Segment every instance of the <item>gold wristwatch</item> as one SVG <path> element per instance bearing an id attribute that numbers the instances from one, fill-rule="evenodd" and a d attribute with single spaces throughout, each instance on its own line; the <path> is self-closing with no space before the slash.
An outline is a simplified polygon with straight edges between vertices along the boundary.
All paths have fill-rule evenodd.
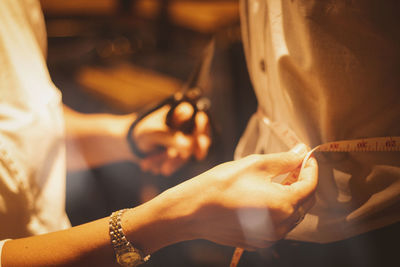
<path id="1" fill-rule="evenodd" d="M 118 264 L 124 267 L 135 267 L 147 261 L 150 257 L 150 255 L 144 256 L 140 250 L 136 248 L 127 240 L 122 228 L 121 221 L 121 217 L 124 212 L 129 209 L 123 209 L 112 213 L 109 220 L 109 232 L 112 246 L 114 250 Z"/>

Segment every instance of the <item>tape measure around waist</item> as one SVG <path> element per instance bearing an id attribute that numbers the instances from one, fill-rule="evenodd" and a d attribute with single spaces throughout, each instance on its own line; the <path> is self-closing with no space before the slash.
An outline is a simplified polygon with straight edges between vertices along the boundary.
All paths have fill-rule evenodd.
<path id="1" fill-rule="evenodd" d="M 355 140 L 348 140 L 332 142 L 327 143 L 317 146 L 313 151 L 330 152 L 381 152 L 400 151 L 400 137 L 392 137 L 381 137 L 367 138 Z"/>
<path id="2" fill-rule="evenodd" d="M 301 168 L 303 168 L 307 161 L 311 156 L 315 152 L 400 152 L 400 136 L 393 137 L 389 136 L 387 137 L 379 137 L 367 138 L 352 140 L 347 140 L 330 142 L 319 145 L 314 148 L 308 152 L 303 161 Z M 235 267 L 237 266 L 244 251 L 242 248 L 236 248 L 233 255 L 231 260 L 230 267 Z M 285 129 L 284 130 L 274 127 L 275 131 L 281 134 L 290 135 L 292 134 Z M 291 138 L 292 142 L 295 143 L 294 138 Z"/>

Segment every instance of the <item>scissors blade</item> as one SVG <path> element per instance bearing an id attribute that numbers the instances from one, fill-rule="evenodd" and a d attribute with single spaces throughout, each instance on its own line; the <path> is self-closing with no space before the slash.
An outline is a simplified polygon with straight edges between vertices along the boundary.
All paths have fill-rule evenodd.
<path id="1" fill-rule="evenodd" d="M 183 87 L 183 91 L 186 91 L 195 88 L 205 91 L 207 88 L 210 78 L 210 74 L 211 64 L 214 56 L 215 48 L 215 39 L 213 38 L 207 45 L 204 50 L 201 59 L 194 69 L 190 75 L 188 80 Z"/>

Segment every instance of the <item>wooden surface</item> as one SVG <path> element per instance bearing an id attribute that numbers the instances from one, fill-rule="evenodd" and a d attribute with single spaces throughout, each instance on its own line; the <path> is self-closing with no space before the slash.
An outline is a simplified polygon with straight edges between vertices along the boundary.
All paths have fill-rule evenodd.
<path id="1" fill-rule="evenodd" d="M 130 112 L 149 107 L 171 95 L 181 88 L 181 81 L 162 74 L 130 64 L 125 63 L 116 65 L 112 67 L 105 68 L 99 67 L 82 67 L 78 73 L 77 80 L 82 87 L 88 92 L 102 99 L 108 104 L 124 112 Z"/>
<path id="2" fill-rule="evenodd" d="M 73 14 L 84 15 L 97 15 L 115 13 L 119 3 L 115 0 L 40 0 L 43 10 L 45 14 L 56 15 L 69 15 Z"/>
<path id="3" fill-rule="evenodd" d="M 168 8 L 168 12 L 171 22 L 176 25 L 180 26 L 204 33 L 213 33 L 219 29 L 235 23 L 239 20 L 239 15 L 238 0 L 217 0 L 213 1 L 185 0 L 169 0 Z M 54 16 L 61 15 L 113 15 L 118 14 L 119 1 L 115 0 L 40 0 L 45 14 Z M 162 0 L 135 0 L 133 6 L 132 17 L 140 17 L 148 19 L 157 19 L 161 5 Z"/>
<path id="4" fill-rule="evenodd" d="M 204 33 L 211 33 L 221 28 L 239 21 L 239 9 L 237 0 L 213 1 L 201 1 L 179 0 L 170 0 L 168 10 L 171 20 L 174 24 Z M 159 9 L 160 1 L 158 0 L 138 0 L 135 7 L 138 15 L 148 18 L 156 17 Z"/>

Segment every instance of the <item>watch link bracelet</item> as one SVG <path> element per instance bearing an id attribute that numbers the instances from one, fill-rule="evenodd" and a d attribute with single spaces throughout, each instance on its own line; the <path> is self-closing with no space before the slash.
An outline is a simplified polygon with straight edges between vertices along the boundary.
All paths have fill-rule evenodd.
<path id="1" fill-rule="evenodd" d="M 122 228 L 121 221 L 121 217 L 123 213 L 130 209 L 123 209 L 112 213 L 109 220 L 109 233 L 111 241 L 111 244 L 115 253 L 118 264 L 124 267 L 135 267 L 147 261 L 150 257 L 150 255 L 144 256 L 140 250 L 136 248 L 127 240 Z"/>

